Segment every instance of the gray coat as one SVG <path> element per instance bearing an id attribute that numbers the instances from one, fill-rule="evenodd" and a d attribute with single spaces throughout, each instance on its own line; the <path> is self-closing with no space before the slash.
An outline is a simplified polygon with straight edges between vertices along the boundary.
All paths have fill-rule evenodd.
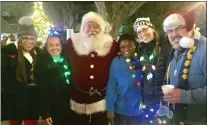
<path id="1" fill-rule="evenodd" d="M 206 124 L 206 117 L 207 119 L 206 112 L 206 97 L 207 99 L 206 92 L 206 74 L 207 70 L 206 63 L 206 38 L 202 36 L 201 36 L 199 40 L 198 41 L 197 47 L 192 59 L 191 65 L 189 69 L 189 73 L 187 83 L 187 90 L 181 90 L 181 102 L 179 103 L 187 104 L 186 113 L 184 123 L 190 125 L 202 125 Z M 179 83 L 178 82 L 179 76 L 182 71 L 180 71 L 184 60 L 184 56 L 183 55 L 180 59 L 176 60 L 174 56 L 174 57 L 171 62 L 171 67 L 169 73 L 170 79 L 170 83 L 177 87 Z M 177 72 L 175 76 L 174 71 L 177 70 Z M 177 55 L 177 51 L 173 54 Z M 186 52 L 185 51 L 184 55 L 188 53 Z"/>

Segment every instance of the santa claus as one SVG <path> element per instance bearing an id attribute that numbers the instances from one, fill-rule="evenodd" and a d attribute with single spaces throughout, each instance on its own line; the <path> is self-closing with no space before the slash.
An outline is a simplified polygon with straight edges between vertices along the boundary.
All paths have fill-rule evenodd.
<path id="1" fill-rule="evenodd" d="M 113 40 L 113 38 L 105 31 L 107 28 L 107 24 L 102 17 L 98 14 L 94 12 L 89 12 L 83 16 L 81 25 L 79 33 L 75 33 L 66 43 L 64 50 L 69 62 L 70 62 L 72 69 L 72 75 L 74 82 L 74 86 L 72 90 L 72 93 L 70 101 L 70 106 L 72 111 L 71 122 L 72 125 L 104 125 L 108 124 L 105 111 L 105 91 L 107 83 L 109 76 L 109 71 L 112 60 L 117 54 L 117 42 Z"/>

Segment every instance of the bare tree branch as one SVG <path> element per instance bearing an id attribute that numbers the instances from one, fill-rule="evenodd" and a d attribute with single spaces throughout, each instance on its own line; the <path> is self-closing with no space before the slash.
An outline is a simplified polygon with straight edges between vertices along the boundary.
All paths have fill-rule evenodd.
<path id="1" fill-rule="evenodd" d="M 123 22 L 125 20 L 129 17 L 136 12 L 136 10 L 140 8 L 145 2 L 122 2 L 118 1 L 120 2 L 95 2 L 98 12 L 102 15 L 105 20 L 109 22 L 109 23 L 112 27 L 112 29 L 110 33 L 113 37 L 115 39 L 117 39 L 118 33 L 120 26 Z"/>

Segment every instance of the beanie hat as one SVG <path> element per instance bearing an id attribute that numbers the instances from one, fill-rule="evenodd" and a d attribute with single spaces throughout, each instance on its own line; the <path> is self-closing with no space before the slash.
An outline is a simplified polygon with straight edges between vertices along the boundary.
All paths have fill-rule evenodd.
<path id="1" fill-rule="evenodd" d="M 137 18 L 133 26 L 135 32 L 137 32 L 138 27 L 142 25 L 146 25 L 154 29 L 155 28 L 153 24 L 150 22 L 150 18 L 148 17 L 146 18 Z"/>
<path id="2" fill-rule="evenodd" d="M 100 26 L 101 32 L 104 32 L 106 27 L 106 23 L 102 16 L 95 12 L 89 12 L 85 14 L 82 19 L 81 26 L 81 31 L 83 31 L 83 28 L 87 22 L 91 21 L 96 23 Z"/>
<path id="3" fill-rule="evenodd" d="M 188 31 L 192 29 L 194 27 L 195 19 L 195 12 L 192 8 L 191 10 L 187 8 L 177 11 L 168 12 L 165 16 L 165 18 L 163 24 L 163 29 L 165 32 L 169 29 L 174 29 L 180 26 L 186 26 L 186 27 Z"/>
<path id="4" fill-rule="evenodd" d="M 19 22 L 18 29 L 18 36 L 21 37 L 27 35 L 37 37 L 37 34 L 34 28 L 34 26 L 32 20 L 29 16 L 25 16 L 20 18 L 18 24 Z"/>

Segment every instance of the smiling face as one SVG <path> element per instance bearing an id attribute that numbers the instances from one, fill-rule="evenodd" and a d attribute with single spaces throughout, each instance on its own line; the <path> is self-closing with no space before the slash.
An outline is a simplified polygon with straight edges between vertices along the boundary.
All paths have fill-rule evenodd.
<path id="1" fill-rule="evenodd" d="M 100 27 L 96 22 L 90 21 L 86 23 L 84 27 L 84 28 L 85 34 L 86 32 L 89 36 L 92 35 L 96 35 L 100 33 L 101 32 L 101 28 Z"/>
<path id="2" fill-rule="evenodd" d="M 60 55 L 60 54 L 62 51 L 61 42 L 59 38 L 57 37 L 49 37 L 47 43 L 47 49 L 48 53 L 52 56 L 56 56 Z"/>
<path id="3" fill-rule="evenodd" d="M 23 51 L 27 52 L 31 52 L 32 50 L 32 48 L 33 50 L 36 44 L 36 38 L 32 36 L 23 36 L 21 43 L 21 44 Z"/>
<path id="4" fill-rule="evenodd" d="M 134 55 L 135 49 L 136 48 L 135 45 L 134 41 L 130 40 L 122 40 L 120 43 L 120 49 L 121 55 L 126 56 L 124 57 L 130 58 Z"/>
<path id="5" fill-rule="evenodd" d="M 143 42 L 148 43 L 154 39 L 155 38 L 154 35 L 155 29 L 152 28 L 146 25 L 142 25 L 138 27 L 137 30 L 137 34 L 139 41 Z"/>
<path id="6" fill-rule="evenodd" d="M 174 49 L 178 49 L 179 47 L 179 42 L 182 37 L 187 36 L 188 36 L 188 31 L 187 31 L 185 26 L 179 26 L 179 27 L 172 29 L 168 29 L 166 32 L 168 36 L 168 38 L 171 44 Z"/>

